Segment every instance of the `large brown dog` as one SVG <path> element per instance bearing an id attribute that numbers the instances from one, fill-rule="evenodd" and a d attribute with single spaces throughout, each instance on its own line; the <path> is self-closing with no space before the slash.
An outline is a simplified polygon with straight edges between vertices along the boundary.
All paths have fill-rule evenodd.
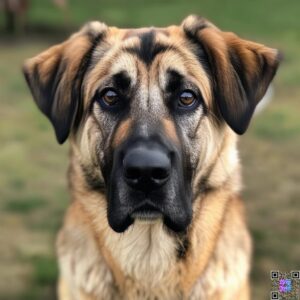
<path id="1" fill-rule="evenodd" d="M 69 179 L 72 202 L 59 235 L 57 243 L 60 270 L 59 299 L 66 300 L 99 299 L 203 299 L 249 299 L 248 279 L 251 253 L 251 244 L 243 213 L 243 205 L 239 197 L 240 185 L 240 168 L 236 146 L 237 134 L 243 134 L 247 128 L 253 112 L 276 72 L 279 62 L 278 51 L 259 44 L 241 39 L 233 33 L 223 32 L 205 19 L 190 15 L 181 25 L 163 28 L 120 29 L 97 22 L 89 23 L 66 41 L 49 49 L 24 63 L 24 72 L 37 105 L 52 123 L 59 143 L 63 143 L 69 136 L 71 147 Z"/>

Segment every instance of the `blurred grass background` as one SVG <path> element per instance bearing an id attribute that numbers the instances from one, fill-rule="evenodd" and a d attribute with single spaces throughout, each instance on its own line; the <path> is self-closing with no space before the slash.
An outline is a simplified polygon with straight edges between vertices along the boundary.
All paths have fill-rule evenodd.
<path id="1" fill-rule="evenodd" d="M 13 34 L 7 34 L 4 29 L 5 22 L 4 13 L 0 12 L 0 206 L 0 300 L 16 300 L 55 299 L 55 287 L 57 272 L 54 247 L 55 235 L 61 223 L 68 200 L 66 176 L 68 146 L 57 146 L 51 126 L 34 105 L 21 73 L 21 65 L 24 59 L 33 56 L 54 43 L 63 41 L 73 31 L 87 21 L 97 19 L 112 25 L 131 27 L 154 25 L 161 26 L 180 23 L 187 14 L 194 13 L 207 17 L 223 29 L 236 32 L 243 37 L 255 40 L 281 50 L 285 58 L 274 84 L 275 93 L 272 101 L 265 111 L 255 118 L 248 132 L 240 140 L 240 146 L 245 186 L 243 194 L 246 204 L 249 223 L 254 240 L 254 252 L 252 276 L 253 299 L 269 299 L 270 283 L 269 270 L 283 270 L 300 269 L 300 169 L 300 100 L 300 0 L 262 0 L 243 1 L 237 0 L 172 0 L 133 1 L 117 0 L 103 1 L 81 0 L 69 0 L 66 6 L 60 8 L 51 0 L 31 0 L 27 13 L 25 29 Z"/>

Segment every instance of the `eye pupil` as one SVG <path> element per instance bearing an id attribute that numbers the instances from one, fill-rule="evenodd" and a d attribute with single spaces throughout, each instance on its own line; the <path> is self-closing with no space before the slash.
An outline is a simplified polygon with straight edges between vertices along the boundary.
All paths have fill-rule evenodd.
<path id="1" fill-rule="evenodd" d="M 183 106 L 184 107 L 191 106 L 195 103 L 196 99 L 196 97 L 193 93 L 188 91 L 185 91 L 181 93 L 179 101 L 179 106 Z"/>
<path id="2" fill-rule="evenodd" d="M 102 100 L 106 105 L 111 106 L 115 105 L 118 102 L 119 98 L 116 92 L 112 90 L 108 90 L 103 94 L 102 99 Z"/>

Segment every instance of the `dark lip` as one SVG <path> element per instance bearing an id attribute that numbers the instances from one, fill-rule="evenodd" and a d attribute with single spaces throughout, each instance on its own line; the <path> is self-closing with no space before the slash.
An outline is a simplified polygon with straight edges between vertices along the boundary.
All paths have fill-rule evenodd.
<path id="1" fill-rule="evenodd" d="M 149 201 L 147 201 L 143 203 L 136 207 L 130 215 L 132 218 L 145 219 L 154 219 L 158 218 L 162 216 L 162 212 L 154 205 Z"/>

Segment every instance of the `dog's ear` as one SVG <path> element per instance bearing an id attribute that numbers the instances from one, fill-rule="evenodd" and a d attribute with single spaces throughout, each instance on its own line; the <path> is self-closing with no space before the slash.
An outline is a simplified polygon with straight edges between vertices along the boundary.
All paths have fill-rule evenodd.
<path id="1" fill-rule="evenodd" d="M 54 128 L 58 142 L 61 144 L 66 140 L 75 121 L 78 117 L 78 114 L 81 103 L 81 87 L 84 75 L 89 66 L 93 51 L 105 34 L 106 27 L 103 23 L 97 22 L 90 22 L 83 27 L 78 33 L 72 35 L 69 39 L 62 43 L 52 47 L 33 58 L 27 60 L 23 66 L 23 71 L 27 82 L 29 86 L 34 99 L 40 109 L 50 120 Z"/>
<path id="2" fill-rule="evenodd" d="M 241 39 L 233 33 L 221 31 L 211 23 L 204 19 L 196 16 L 189 16 L 183 21 L 182 26 L 186 35 L 196 46 L 201 48 L 201 53 L 206 57 L 199 57 L 200 61 L 208 60 L 209 71 L 213 85 L 213 93 L 217 108 L 225 121 L 236 133 L 243 134 L 246 130 L 256 106 L 263 97 L 277 70 L 281 57 L 279 53 L 276 49 L 272 49 L 260 44 Z"/>

